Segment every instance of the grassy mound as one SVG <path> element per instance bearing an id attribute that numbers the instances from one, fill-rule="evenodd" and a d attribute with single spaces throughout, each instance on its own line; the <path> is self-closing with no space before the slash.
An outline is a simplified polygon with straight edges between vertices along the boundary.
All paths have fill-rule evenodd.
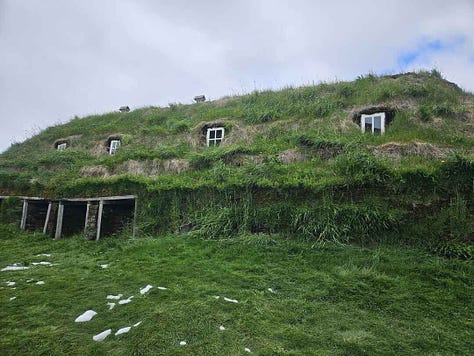
<path id="1" fill-rule="evenodd" d="M 469 354 L 474 347 L 472 338 L 473 280 L 474 271 L 472 263 L 433 257 L 420 250 L 386 246 L 378 248 L 344 247 L 333 245 L 321 246 L 262 234 L 222 240 L 206 240 L 187 237 L 172 237 L 129 239 L 125 236 L 107 239 L 93 243 L 74 238 L 54 242 L 42 235 L 21 234 L 3 226 L 0 233 L 0 268 L 16 263 L 31 267 L 25 271 L 0 272 L 2 306 L 0 310 L 1 328 L 0 349 L 6 354 L 144 354 L 244 354 L 244 347 L 256 354 L 367 354 L 419 354 L 442 353 Z M 130 303 L 108 309 L 106 295 L 135 296 Z M 98 313 L 89 323 L 75 323 L 74 319 L 90 308 Z M 113 334 L 101 342 L 93 342 L 92 336 L 111 327 Z M 126 334 L 113 336 L 118 329 L 139 322 L 143 322 Z M 154 285 L 151 291 L 142 296 L 138 291 L 148 284 Z M 55 266 L 32 265 L 40 261 L 51 261 Z M 224 301 L 224 297 L 235 299 L 238 303 Z M 6 281 L 15 282 L 15 286 L 6 286 Z M 179 346 L 180 341 L 187 341 L 187 346 Z M 37 285 L 36 281 L 44 281 L 45 285 Z M 169 289 L 159 291 L 158 285 Z"/>

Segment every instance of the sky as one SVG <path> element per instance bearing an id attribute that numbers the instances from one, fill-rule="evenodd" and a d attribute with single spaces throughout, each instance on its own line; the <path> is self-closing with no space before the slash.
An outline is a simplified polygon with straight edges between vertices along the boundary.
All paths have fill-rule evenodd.
<path id="1" fill-rule="evenodd" d="M 113 111 L 124 105 L 134 108 L 146 106 L 166 106 L 170 103 L 191 103 L 194 96 L 204 94 L 210 99 L 268 89 L 354 79 L 367 73 L 384 74 L 435 68 L 447 79 L 456 83 L 466 90 L 474 91 L 474 0 L 333 0 L 329 1 L 313 0 L 188 0 L 0 0 L 0 152 L 50 126 L 66 122 L 74 117 Z"/>

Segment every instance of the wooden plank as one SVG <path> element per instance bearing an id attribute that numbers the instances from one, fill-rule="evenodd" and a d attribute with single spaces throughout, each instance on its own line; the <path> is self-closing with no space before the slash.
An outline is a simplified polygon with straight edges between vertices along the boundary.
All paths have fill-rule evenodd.
<path id="1" fill-rule="evenodd" d="M 25 230 L 26 228 L 26 224 L 28 208 L 28 202 L 29 201 L 25 200 L 23 202 L 22 216 L 20 224 L 20 229 Z"/>
<path id="2" fill-rule="evenodd" d="M 47 229 L 49 222 L 50 216 L 51 214 L 52 204 L 53 203 L 49 202 L 47 210 L 47 212 L 43 229 L 43 234 L 45 234 L 47 233 Z"/>
<path id="3" fill-rule="evenodd" d="M 97 219 L 97 229 L 96 240 L 99 240 L 100 236 L 102 219 L 103 209 L 103 202 L 101 199 L 99 202 L 98 216 Z"/>
<path id="4" fill-rule="evenodd" d="M 89 202 L 88 201 L 87 205 L 85 217 L 84 229 L 84 233 L 86 233 L 88 225 L 88 221 L 89 217 L 90 207 L 91 203 Z"/>
<path id="5" fill-rule="evenodd" d="M 55 238 L 56 240 L 61 238 L 62 229 L 63 219 L 64 208 L 64 204 L 61 200 L 59 203 L 57 217 L 56 229 L 55 234 Z"/>
<path id="6" fill-rule="evenodd" d="M 137 198 L 135 195 L 127 195 L 123 196 L 113 196 L 103 197 L 81 198 L 50 198 L 52 199 L 39 197 L 15 196 L 0 196 L 0 198 L 5 198 L 14 197 L 25 200 L 29 200 L 52 201 L 59 201 L 82 202 L 90 202 L 88 201 L 95 202 L 102 201 L 125 200 L 133 200 Z"/>
<path id="7" fill-rule="evenodd" d="M 69 198 L 61 199 L 65 201 L 77 202 L 102 201 L 106 202 L 104 201 L 123 200 L 132 200 L 136 199 L 136 195 L 127 195 L 125 196 L 114 196 L 104 197 L 84 198 Z"/>
<path id="8" fill-rule="evenodd" d="M 134 206 L 133 224 L 132 229 L 132 237 L 134 238 L 136 234 L 136 218 L 138 207 L 137 203 L 137 199 L 135 199 Z"/>

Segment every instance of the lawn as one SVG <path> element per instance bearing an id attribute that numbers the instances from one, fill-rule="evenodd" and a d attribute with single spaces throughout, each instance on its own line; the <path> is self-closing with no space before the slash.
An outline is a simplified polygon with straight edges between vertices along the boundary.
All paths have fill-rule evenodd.
<path id="1" fill-rule="evenodd" d="M 225 240 L 203 240 L 184 235 L 130 239 L 124 235 L 92 242 L 76 237 L 54 242 L 44 235 L 23 233 L 0 226 L 0 268 L 17 263 L 30 269 L 0 272 L 0 354 L 7 355 L 115 354 L 120 355 L 181 354 L 246 355 L 245 347 L 255 354 L 470 354 L 474 348 L 474 268 L 472 262 L 443 259 L 420 250 L 397 247 L 315 246 L 308 242 L 263 235 L 243 236 Z M 74 319 L 90 308 L 98 313 L 90 322 L 76 323 Z M 130 303 L 120 305 L 105 296 L 123 294 L 122 300 L 134 295 Z M 92 336 L 110 328 L 113 333 L 101 342 L 93 341 Z M 115 336 L 117 329 L 133 326 L 128 333 Z M 142 295 L 139 290 L 149 284 L 154 288 Z M 53 266 L 32 264 L 40 261 L 51 262 Z M 111 301 L 117 304 L 111 311 L 108 305 Z"/>

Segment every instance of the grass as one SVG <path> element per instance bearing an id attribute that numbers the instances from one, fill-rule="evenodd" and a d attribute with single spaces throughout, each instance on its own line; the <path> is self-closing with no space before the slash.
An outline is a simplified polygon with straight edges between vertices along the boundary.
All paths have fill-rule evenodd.
<path id="1" fill-rule="evenodd" d="M 73 180 L 84 166 L 106 165 L 112 174 L 120 173 L 120 165 L 128 160 L 149 161 L 182 158 L 192 161 L 196 159 L 196 155 L 209 155 L 216 159 L 220 159 L 227 154 L 228 147 L 221 147 L 211 154 L 207 153 L 207 148 L 195 143 L 202 123 L 220 119 L 230 131 L 225 134 L 230 145 L 236 149 L 243 149 L 263 156 L 274 155 L 298 145 L 298 138 L 303 134 L 315 141 L 335 142 L 362 149 L 368 145 L 378 145 L 389 142 L 407 142 L 422 141 L 459 150 L 471 150 L 474 146 L 472 127 L 465 119 L 470 110 L 467 102 L 473 102 L 473 95 L 462 91 L 443 80 L 439 75 L 425 72 L 396 77 L 363 76 L 352 82 L 323 83 L 297 88 L 288 87 L 277 91 L 255 92 L 221 101 L 189 105 L 173 104 L 166 108 L 150 107 L 137 109 L 127 113 L 111 113 L 73 119 L 65 124 L 49 127 L 23 143 L 15 144 L 0 156 L 0 170 L 9 173 L 21 171 L 25 178 L 38 180 L 44 187 L 53 184 L 59 175 L 65 181 Z M 403 105 L 385 136 L 363 135 L 350 118 L 350 112 L 359 107 L 377 105 Z M 122 147 L 114 157 L 107 156 L 104 146 L 108 136 L 113 134 L 122 134 Z M 52 145 L 56 139 L 71 137 L 68 150 L 64 152 L 55 152 Z M 0 177 L 1 182 L 12 179 Z"/>
<path id="2" fill-rule="evenodd" d="M 472 310 L 474 306 L 473 267 L 472 262 L 445 259 L 432 256 L 420 250 L 395 247 L 315 246 L 310 243 L 266 235 L 241 236 L 231 239 L 213 241 L 180 236 L 130 239 L 125 235 L 88 243 L 77 237 L 54 242 L 40 234 L 23 233 L 4 227 L 0 229 L 0 267 L 18 262 L 32 267 L 27 271 L 1 272 L 0 347 L 3 354 L 13 355 L 66 354 L 221 354 L 240 355 L 247 346 L 255 354 L 469 354 L 474 348 Z M 92 342 L 92 336 L 108 328 L 116 329 L 139 322 L 143 323 L 120 337 L 110 336 L 101 343 Z M 131 303 L 108 310 L 105 295 L 119 293 L 136 296 Z M 89 308 L 99 313 L 89 323 L 74 323 L 74 319 Z M 52 261 L 56 266 L 32 266 L 32 261 Z M 155 287 L 142 297 L 138 291 L 148 283 Z M 46 281 L 44 286 L 26 283 L 30 279 Z M 223 296 L 238 299 L 237 304 L 222 301 Z M 7 280 L 16 282 L 16 290 L 6 286 Z M 34 257 L 41 253 L 51 253 L 52 257 Z M 108 269 L 100 269 L 99 264 L 109 263 Z M 157 290 L 157 286 L 167 286 L 167 291 Z M 181 340 L 187 340 L 187 346 L 178 346 Z M 220 324 L 226 327 L 225 331 L 219 331 Z"/>

